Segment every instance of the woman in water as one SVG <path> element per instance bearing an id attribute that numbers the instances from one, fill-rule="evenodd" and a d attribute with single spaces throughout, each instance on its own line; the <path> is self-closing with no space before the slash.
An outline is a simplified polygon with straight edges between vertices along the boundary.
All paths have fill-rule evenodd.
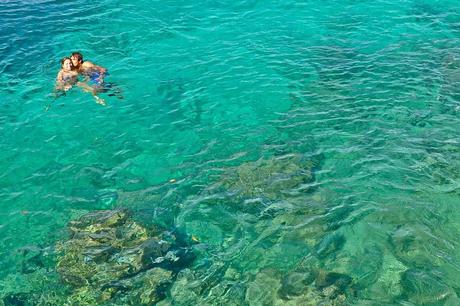
<path id="1" fill-rule="evenodd" d="M 77 84 L 78 78 L 78 74 L 77 72 L 72 70 L 73 67 L 71 59 L 68 57 L 64 57 L 61 61 L 61 69 L 58 73 L 56 80 L 56 90 L 64 91 L 65 92 L 69 90 L 73 85 Z"/>

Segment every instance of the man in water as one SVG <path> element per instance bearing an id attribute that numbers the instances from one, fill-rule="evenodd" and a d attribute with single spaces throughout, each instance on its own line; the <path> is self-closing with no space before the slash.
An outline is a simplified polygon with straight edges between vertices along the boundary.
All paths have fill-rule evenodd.
<path id="1" fill-rule="evenodd" d="M 100 66 L 96 65 L 89 61 L 84 61 L 81 53 L 77 52 L 73 52 L 70 57 L 73 66 L 73 70 L 84 76 L 85 78 L 84 82 L 79 82 L 78 86 L 82 87 L 85 91 L 92 93 L 97 103 L 102 105 L 106 105 L 104 100 L 97 95 L 99 92 L 103 92 L 104 90 L 103 86 L 104 82 L 104 78 L 107 74 L 107 69 Z"/>
<path id="2" fill-rule="evenodd" d="M 78 73 L 89 77 L 93 81 L 100 83 L 102 83 L 104 78 L 107 73 L 107 69 L 100 66 L 96 65 L 89 61 L 84 61 L 81 53 L 77 52 L 73 52 L 70 57 L 73 65 L 73 70 L 77 71 Z"/>

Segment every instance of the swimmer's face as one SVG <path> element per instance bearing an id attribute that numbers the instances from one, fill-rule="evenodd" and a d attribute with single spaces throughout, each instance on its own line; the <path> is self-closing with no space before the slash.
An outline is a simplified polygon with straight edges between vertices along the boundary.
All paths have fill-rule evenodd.
<path id="1" fill-rule="evenodd" d="M 66 59 L 62 64 L 62 69 L 67 70 L 65 71 L 70 71 L 72 68 L 72 63 L 70 59 Z"/>
<path id="2" fill-rule="evenodd" d="M 75 56 L 71 56 L 70 58 L 74 67 L 78 67 L 80 63 L 79 59 Z"/>

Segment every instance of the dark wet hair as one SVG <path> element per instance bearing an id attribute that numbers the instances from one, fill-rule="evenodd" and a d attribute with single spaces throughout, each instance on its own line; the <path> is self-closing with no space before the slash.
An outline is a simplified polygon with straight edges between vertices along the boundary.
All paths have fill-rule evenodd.
<path id="1" fill-rule="evenodd" d="M 83 55 L 79 52 L 72 52 L 71 57 L 75 57 L 77 58 L 79 62 L 83 62 Z"/>
<path id="2" fill-rule="evenodd" d="M 70 60 L 70 61 L 72 65 L 72 62 L 70 58 L 71 57 L 64 57 L 60 60 L 61 68 L 63 64 L 66 60 Z"/>

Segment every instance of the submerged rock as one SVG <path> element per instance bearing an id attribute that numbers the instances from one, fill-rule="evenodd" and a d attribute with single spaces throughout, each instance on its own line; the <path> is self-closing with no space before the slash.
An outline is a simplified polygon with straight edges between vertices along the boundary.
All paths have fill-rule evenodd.
<path id="1" fill-rule="evenodd" d="M 123 304 L 136 305 L 149 305 L 153 302 L 161 300 L 165 297 L 165 288 L 171 284 L 172 272 L 168 270 L 160 268 L 154 268 L 138 274 L 134 277 L 122 280 L 117 283 L 111 284 L 111 288 L 122 288 L 126 293 L 123 297 L 119 299 Z"/>
<path id="2" fill-rule="evenodd" d="M 442 255 L 441 251 L 446 248 L 441 242 L 435 239 L 435 235 L 430 228 L 409 223 L 401 226 L 397 226 L 395 230 L 391 234 L 390 241 L 395 257 L 408 267 L 413 267 L 425 269 L 429 267 L 438 267 L 443 265 Z"/>
<path id="3" fill-rule="evenodd" d="M 288 274 L 283 277 L 281 281 L 281 287 L 278 293 L 280 297 L 287 300 L 293 297 L 301 295 L 305 290 L 306 286 L 310 285 L 314 280 L 316 276 L 312 271 L 304 270 L 306 271 L 295 271 Z"/>
<path id="4" fill-rule="evenodd" d="M 51 267 L 54 259 L 52 255 L 52 251 L 47 248 L 42 248 L 34 245 L 30 245 L 19 249 L 19 253 L 21 260 L 21 273 L 26 274 L 32 273 L 39 269 Z"/>
<path id="5" fill-rule="evenodd" d="M 7 295 L 2 298 L 2 304 L 6 306 L 7 305 L 28 305 L 29 301 L 29 297 L 28 294 L 22 293 L 19 293 L 15 294 L 11 294 Z"/>
<path id="6" fill-rule="evenodd" d="M 384 303 L 395 304 L 398 299 L 401 295 L 402 291 L 401 282 L 401 275 L 408 269 L 403 264 L 392 255 L 390 254 L 383 253 L 381 272 L 378 276 L 378 278 L 373 284 L 368 286 L 368 288 L 361 292 L 361 296 L 370 300 L 378 301 Z"/>
<path id="7" fill-rule="evenodd" d="M 252 281 L 248 283 L 245 298 L 246 302 L 250 305 L 347 305 L 352 302 L 350 294 L 350 290 L 352 286 L 352 278 L 344 274 L 323 271 L 321 270 L 316 272 L 294 271 L 283 277 L 282 272 L 274 269 L 264 269 L 257 273 Z M 311 284 L 316 277 L 315 285 Z"/>
<path id="8" fill-rule="evenodd" d="M 126 210 L 110 210 L 94 212 L 84 215 L 79 220 L 70 222 L 71 240 L 60 243 L 57 247 L 61 254 L 58 258 L 57 269 L 63 280 L 73 288 L 74 292 L 69 298 L 69 303 L 88 304 L 119 301 L 117 303 L 136 305 L 149 305 L 161 300 L 164 296 L 163 290 L 172 282 L 173 275 L 188 263 L 193 257 L 186 246 L 178 246 L 174 235 L 154 229 L 147 228 L 134 221 Z"/>
<path id="9" fill-rule="evenodd" d="M 347 288 L 352 282 L 352 278 L 349 276 L 345 274 L 333 272 L 328 272 L 320 270 L 316 279 L 315 284 L 317 288 L 321 290 L 331 286 L 334 286 L 339 292 L 344 293 Z"/>
<path id="10" fill-rule="evenodd" d="M 345 237 L 341 234 L 336 233 L 332 233 L 324 236 L 324 238 L 315 246 L 315 250 L 318 257 L 320 258 L 324 258 L 336 252 L 342 248 L 345 242 Z"/>
<path id="11" fill-rule="evenodd" d="M 59 276 L 52 269 L 42 268 L 26 274 L 20 273 L 11 273 L 2 279 L 2 284 L 0 287 L 0 306 L 39 305 L 65 305 L 65 296 L 67 292 L 66 288 L 60 283 Z"/>
<path id="12" fill-rule="evenodd" d="M 272 157 L 268 159 L 263 159 L 253 162 L 244 163 L 231 171 L 224 174 L 223 181 L 224 187 L 242 197 L 253 198 L 263 198 L 271 200 L 282 198 L 286 194 L 293 192 L 303 184 L 313 181 L 313 170 L 315 163 L 314 161 L 301 154 L 288 154 L 290 155 Z"/>
<path id="13" fill-rule="evenodd" d="M 423 270 L 409 269 L 402 274 L 401 278 L 401 282 L 403 289 L 403 297 L 407 298 L 411 302 L 418 305 L 425 305 L 444 304 L 445 301 L 450 298 L 455 298 L 458 302 L 458 298 L 454 290 L 447 286 L 440 277 L 436 276 L 429 272 Z"/>
<path id="14" fill-rule="evenodd" d="M 160 306 L 173 305 L 245 305 L 246 279 L 242 278 L 242 274 L 235 267 L 229 267 L 223 262 L 218 260 L 214 261 L 206 260 L 194 266 L 193 270 L 186 268 L 179 272 L 171 288 L 169 298 L 161 302 Z"/>
<path id="15" fill-rule="evenodd" d="M 249 283 L 246 293 L 246 302 L 252 305 L 269 305 L 274 304 L 277 299 L 277 292 L 280 287 L 280 280 L 276 270 L 271 269 L 267 269 L 258 273 L 253 281 Z"/>
<path id="16" fill-rule="evenodd" d="M 191 305 L 200 305 L 201 303 L 200 296 L 203 290 L 201 283 L 197 275 L 191 269 L 185 269 L 179 272 L 176 280 L 172 286 L 170 291 L 172 299 L 176 303 L 180 305 L 185 305 L 188 303 Z"/>

